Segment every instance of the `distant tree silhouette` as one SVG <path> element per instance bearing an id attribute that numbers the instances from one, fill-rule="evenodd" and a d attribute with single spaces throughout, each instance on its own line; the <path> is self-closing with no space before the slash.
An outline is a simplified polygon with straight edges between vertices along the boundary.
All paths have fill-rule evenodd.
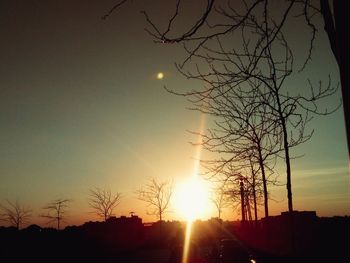
<path id="1" fill-rule="evenodd" d="M 221 215 L 224 208 L 228 207 L 230 203 L 228 197 L 225 187 L 225 185 L 219 185 L 219 186 L 213 189 L 213 194 L 211 198 L 211 200 L 213 203 L 217 211 L 218 215 L 218 219 L 221 219 Z"/>
<path id="2" fill-rule="evenodd" d="M 140 188 L 140 189 L 136 191 L 137 197 L 140 200 L 146 203 L 151 210 L 146 213 L 156 216 L 160 220 L 160 224 L 163 219 L 164 214 L 168 211 L 170 204 L 171 197 L 173 192 L 173 185 L 171 181 L 159 181 L 155 178 L 150 178 L 145 185 Z"/>
<path id="3" fill-rule="evenodd" d="M 22 206 L 16 199 L 16 202 L 14 203 L 7 200 L 6 203 L 8 204 L 4 205 L 0 205 L 0 219 L 8 223 L 12 226 L 16 227 L 18 230 L 24 224 L 28 222 L 28 220 L 31 216 L 31 210 Z"/>
<path id="4" fill-rule="evenodd" d="M 257 225 L 258 217 L 258 201 L 261 194 L 262 193 L 258 191 L 261 189 L 261 184 L 260 182 L 262 181 L 263 186 L 264 182 L 263 177 L 260 181 L 257 177 L 259 170 L 261 167 L 260 165 L 256 168 L 253 161 L 250 158 L 249 163 L 250 167 L 249 168 L 251 175 L 247 178 L 250 178 L 246 180 L 251 187 L 252 197 L 253 201 L 254 217 L 255 222 Z M 265 217 L 269 215 L 266 215 L 266 204 L 265 202 L 266 200 L 265 192 L 266 193 L 265 185 L 263 189 L 263 193 L 264 199 Z M 270 183 L 276 184 L 275 183 L 275 181 L 272 181 L 268 178 L 265 178 L 266 182 L 270 181 Z M 270 169 L 271 173 L 274 170 Z"/>
<path id="5" fill-rule="evenodd" d="M 64 215 L 68 206 L 68 203 L 72 201 L 69 199 L 56 199 L 47 204 L 43 209 L 47 211 L 47 213 L 40 216 L 49 220 L 48 223 L 55 222 L 57 223 L 57 230 L 60 230 L 60 226 L 61 222 L 65 219 Z"/>
<path id="6" fill-rule="evenodd" d="M 115 208 L 119 205 L 121 197 L 121 193 L 118 192 L 114 194 L 109 190 L 103 189 L 97 187 L 93 189 L 90 189 L 89 196 L 89 204 L 95 214 L 102 218 L 106 221 L 107 219 L 113 215 L 113 212 Z"/>
<path id="7" fill-rule="evenodd" d="M 257 214 L 259 206 L 265 203 L 260 201 L 263 200 L 264 193 L 262 180 L 260 176 L 258 178 L 259 167 L 256 163 L 254 167 L 244 164 L 236 164 L 239 162 L 233 162 L 226 165 L 226 168 L 221 170 L 219 175 L 217 173 L 213 180 L 218 181 L 221 183 L 220 187 L 223 194 L 224 194 L 229 206 L 231 207 L 233 211 L 241 211 L 242 218 L 246 219 L 253 220 L 252 209 L 254 214 L 254 219 L 257 223 L 258 216 Z M 275 180 L 266 180 L 270 184 L 275 184 Z M 253 162 L 249 160 L 252 166 Z M 241 190 L 241 181 L 243 187 Z M 243 201 L 241 195 L 243 194 Z M 239 206 L 241 209 L 237 210 Z M 242 189 L 243 193 L 241 191 Z"/>

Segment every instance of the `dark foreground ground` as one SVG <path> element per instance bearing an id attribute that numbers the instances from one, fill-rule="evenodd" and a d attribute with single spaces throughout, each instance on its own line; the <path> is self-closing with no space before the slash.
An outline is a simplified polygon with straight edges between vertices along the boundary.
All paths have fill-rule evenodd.
<path id="1" fill-rule="evenodd" d="M 32 225 L 22 230 L 11 228 L 0 227 L 0 262 L 125 262 L 180 263 L 182 259 L 185 225 L 179 222 L 168 222 L 156 223 L 150 226 L 144 226 L 138 217 L 113 218 L 106 222 L 88 222 L 81 226 L 72 226 L 60 231 L 50 228 L 42 228 L 36 225 Z M 288 262 L 350 262 L 350 217 L 319 218 L 314 214 L 301 214 L 291 217 L 285 214 L 278 217 L 274 217 L 254 223 L 230 222 L 222 222 L 218 220 L 200 221 L 194 223 L 192 227 L 192 238 L 190 244 L 190 253 L 188 263 L 241 263 L 250 262 L 248 257 L 260 263 Z"/>

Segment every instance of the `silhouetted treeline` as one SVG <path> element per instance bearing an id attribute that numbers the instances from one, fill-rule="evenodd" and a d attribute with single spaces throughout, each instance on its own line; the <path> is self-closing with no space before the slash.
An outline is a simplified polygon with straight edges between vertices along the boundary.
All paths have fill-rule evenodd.
<path id="1" fill-rule="evenodd" d="M 112 217 L 105 222 L 88 222 L 78 226 L 69 226 L 60 231 L 53 228 L 42 228 L 37 225 L 31 225 L 25 229 L 19 230 L 13 227 L 0 227 L 0 236 L 1 262 L 148 262 L 179 262 L 174 259 L 174 250 L 180 257 L 185 238 L 186 224 L 177 221 L 148 224 L 143 224 L 141 218 L 134 216 L 129 217 Z M 339 260 L 343 262 L 348 262 L 348 241 L 350 234 L 350 217 L 318 218 L 315 212 L 294 212 L 293 214 L 283 213 L 279 216 L 265 218 L 254 224 L 239 221 L 231 222 L 224 222 L 218 219 L 213 219 L 206 221 L 197 221 L 192 224 L 191 246 L 205 262 L 211 263 L 227 262 L 223 259 L 222 252 L 228 249 L 223 246 L 222 240 L 231 240 L 240 244 L 244 250 L 258 262 L 335 262 Z M 161 224 L 162 232 L 158 232 Z"/>

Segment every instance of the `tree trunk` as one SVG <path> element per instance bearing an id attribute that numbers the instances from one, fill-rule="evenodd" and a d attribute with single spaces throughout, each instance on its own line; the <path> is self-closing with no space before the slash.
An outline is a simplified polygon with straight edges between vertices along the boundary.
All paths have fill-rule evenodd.
<path id="1" fill-rule="evenodd" d="M 286 170 L 287 183 L 286 183 L 288 202 L 288 210 L 289 212 L 293 212 L 292 190 L 291 185 L 291 169 L 289 151 L 288 137 L 287 130 L 285 120 L 282 116 L 281 120 L 283 132 L 283 142 L 285 154 Z"/>
<path id="2" fill-rule="evenodd" d="M 339 69 L 340 76 L 342 97 L 346 132 L 348 149 L 348 163 L 350 159 L 350 105 L 349 96 L 347 96 L 347 91 L 350 84 L 350 77 L 348 73 L 350 72 L 350 40 L 348 36 L 348 24 L 349 20 L 348 15 L 348 5 L 347 1 L 337 0 L 333 0 L 334 17 L 333 17 L 330 6 L 328 0 L 320 0 L 321 11 L 325 25 L 324 28 L 327 34 L 329 41 L 331 49 L 336 59 Z"/>
<path id="3" fill-rule="evenodd" d="M 348 90 L 350 85 L 350 74 L 349 76 L 350 68 L 350 44 L 348 28 L 349 17 L 348 12 L 348 1 L 334 0 L 335 24 L 336 32 L 337 54 L 339 70 L 340 71 L 341 87 L 344 113 L 346 130 L 348 147 L 348 161 L 350 156 L 349 152 L 350 148 L 349 144 L 350 138 L 350 103 L 348 94 Z"/>
<path id="4" fill-rule="evenodd" d="M 255 179 L 256 174 L 254 173 L 253 164 L 252 166 L 252 162 L 250 159 L 250 163 L 252 175 L 252 183 L 253 197 L 254 213 L 254 217 L 255 225 L 257 225 L 257 219 L 258 221 L 257 213 L 257 209 L 256 192 L 256 183 Z M 265 215 L 266 217 L 266 214 Z"/>
<path id="5" fill-rule="evenodd" d="M 274 91 L 277 102 L 278 108 L 279 121 L 280 121 L 283 135 L 283 145 L 285 154 L 286 172 L 286 186 L 287 190 L 288 206 L 288 210 L 290 213 L 293 212 L 292 190 L 291 183 L 291 169 L 289 152 L 288 133 L 286 125 L 286 120 L 282 110 L 280 99 L 280 96 L 277 89 Z"/>
<path id="6" fill-rule="evenodd" d="M 162 212 L 160 212 L 159 217 L 159 238 L 162 238 Z"/>
<path id="7" fill-rule="evenodd" d="M 60 230 L 60 210 L 58 210 L 57 215 L 57 230 Z"/>
<path id="8" fill-rule="evenodd" d="M 259 156 L 259 163 L 261 171 L 263 184 L 264 196 L 264 207 L 265 217 L 267 218 L 269 216 L 268 205 L 268 201 L 267 184 L 266 177 L 263 160 L 260 147 L 258 148 Z"/>
<path id="9" fill-rule="evenodd" d="M 253 197 L 254 213 L 254 220 L 256 225 L 257 223 L 258 218 L 257 215 L 257 205 L 256 196 L 255 181 L 255 175 L 253 175 Z"/>
<path id="10" fill-rule="evenodd" d="M 246 200 L 245 204 L 246 202 L 246 207 L 247 217 L 250 222 L 252 221 L 252 217 L 251 210 L 250 202 L 248 194 L 246 196 Z"/>

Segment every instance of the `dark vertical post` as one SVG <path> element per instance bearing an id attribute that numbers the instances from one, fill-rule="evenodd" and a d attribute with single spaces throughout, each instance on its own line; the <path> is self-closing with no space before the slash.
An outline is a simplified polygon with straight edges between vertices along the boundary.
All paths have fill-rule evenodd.
<path id="1" fill-rule="evenodd" d="M 349 93 L 350 79 L 349 75 L 350 65 L 350 57 L 349 42 L 350 44 L 348 28 L 349 17 L 347 5 L 346 1 L 334 0 L 333 2 L 334 8 L 335 26 L 336 30 L 336 34 L 335 38 L 337 46 L 337 55 L 340 74 L 343 103 L 344 114 L 346 131 L 348 147 L 348 162 L 350 157 L 350 106 Z"/>
<path id="2" fill-rule="evenodd" d="M 244 194 L 243 179 L 244 178 L 240 177 L 240 189 L 241 201 L 241 205 L 242 221 L 244 222 L 246 220 L 245 215 L 245 205 Z"/>

